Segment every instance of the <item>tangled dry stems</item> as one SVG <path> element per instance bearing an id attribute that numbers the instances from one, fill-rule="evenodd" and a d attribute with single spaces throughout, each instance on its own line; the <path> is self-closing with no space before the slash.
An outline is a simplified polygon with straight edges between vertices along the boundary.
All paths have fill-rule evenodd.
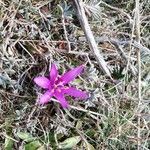
<path id="1" fill-rule="evenodd" d="M 114 83 L 106 76 L 102 72 L 92 52 L 90 51 L 89 46 L 85 39 L 83 31 L 79 24 L 72 2 L 63 3 L 60 1 L 36 1 L 8 1 L 4 0 L 0 2 L 0 58 L 0 109 L 0 144 L 2 148 L 5 146 L 6 139 L 12 139 L 14 143 L 13 147 L 16 149 L 24 147 L 23 143 L 17 136 L 17 131 L 28 132 L 35 137 L 37 137 L 47 149 L 56 149 L 60 142 L 67 138 L 78 135 L 82 137 L 81 141 L 76 147 L 76 149 L 83 149 L 85 141 L 89 143 L 96 149 L 137 149 L 137 147 L 143 149 L 149 149 L 149 113 L 150 81 L 149 74 L 150 70 L 149 49 L 149 14 L 148 16 L 149 3 L 145 0 L 140 3 L 140 43 L 136 43 L 136 39 L 137 35 L 134 29 L 135 1 L 124 2 L 118 3 L 117 0 L 113 2 L 103 1 L 97 6 L 91 5 L 91 1 L 85 1 L 86 9 L 92 31 L 103 56 L 109 67 Z M 74 101 L 69 96 L 70 110 L 62 110 L 55 100 L 46 106 L 41 107 L 36 104 L 37 95 L 42 92 L 33 83 L 33 78 L 38 75 L 47 75 L 51 62 L 56 63 L 62 73 L 69 69 L 82 63 L 86 63 L 86 68 L 84 73 L 76 80 L 72 84 L 82 89 L 89 91 L 91 97 L 86 101 Z M 138 100 L 138 64 L 136 52 L 140 48 L 141 56 L 139 60 L 141 64 L 141 84 L 141 91 L 140 106 Z M 94 14 L 92 10 L 96 10 L 95 15 Z"/>

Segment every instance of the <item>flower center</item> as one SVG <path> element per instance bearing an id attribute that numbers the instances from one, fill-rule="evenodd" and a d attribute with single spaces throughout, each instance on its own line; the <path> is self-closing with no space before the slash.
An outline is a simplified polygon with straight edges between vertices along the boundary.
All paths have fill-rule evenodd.
<path id="1" fill-rule="evenodd" d="M 53 89 L 59 91 L 57 92 L 61 92 L 61 88 L 65 85 L 63 85 L 63 82 L 59 81 L 58 83 L 57 80 L 54 84 Z"/>

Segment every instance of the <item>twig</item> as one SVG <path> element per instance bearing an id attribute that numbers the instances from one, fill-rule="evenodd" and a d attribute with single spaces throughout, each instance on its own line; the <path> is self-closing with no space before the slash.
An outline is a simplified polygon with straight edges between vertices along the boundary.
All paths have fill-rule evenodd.
<path id="1" fill-rule="evenodd" d="M 99 65 L 103 71 L 105 73 L 112 79 L 109 69 L 108 70 L 107 65 L 103 58 L 103 57 L 100 53 L 98 49 L 97 45 L 92 32 L 89 25 L 87 17 L 86 18 L 85 12 L 83 6 L 83 2 L 80 0 L 74 0 L 77 10 L 79 21 L 80 19 L 80 22 L 85 34 L 90 47 L 91 51 L 93 51 L 93 53 L 94 53 Z"/>
<path id="2" fill-rule="evenodd" d="M 113 45 L 113 41 L 114 42 L 120 46 L 120 45 L 124 45 L 125 46 L 131 44 L 131 46 L 132 46 L 136 48 L 140 49 L 141 53 L 143 51 L 149 54 L 150 54 L 150 49 L 149 49 L 141 44 L 141 43 L 136 42 L 138 41 L 132 40 L 133 41 L 129 40 L 123 41 L 119 40 L 116 38 L 110 38 L 107 36 L 103 36 L 99 37 L 96 37 L 95 39 L 97 43 L 104 42 L 111 42 Z M 84 41 L 85 43 L 86 39 L 83 37 L 79 37 L 79 39 L 82 43 Z"/>
<path id="3" fill-rule="evenodd" d="M 92 114 L 93 115 L 99 117 L 97 116 L 101 117 L 104 117 L 104 115 L 98 112 L 91 111 L 84 108 L 78 106 L 78 107 L 71 105 L 69 105 L 70 108 L 78 111 L 84 112 L 91 116 L 93 118 Z M 110 110 L 114 112 L 115 112 L 129 123 L 137 129 L 139 128 L 132 122 L 132 119 L 135 117 L 133 116 L 129 119 L 126 118 L 126 117 L 115 111 L 116 110 L 112 108 L 114 107 L 112 107 L 108 104 Z M 59 103 L 59 101 L 53 98 L 52 97 L 52 101 Z"/>
<path id="4" fill-rule="evenodd" d="M 4 133 L 0 133 L 0 135 L 4 136 L 4 137 L 13 141 L 17 143 L 19 142 L 19 141 L 11 137 L 5 133 L 3 132 Z"/>
<path id="5" fill-rule="evenodd" d="M 51 54 L 54 54 L 55 53 L 51 47 L 48 41 L 48 40 L 43 33 L 42 31 L 41 33 L 41 31 L 37 25 L 35 24 L 33 24 L 32 27 L 38 30 L 38 31 L 40 35 L 40 36 L 43 40 L 47 46 L 47 47 Z M 50 57 L 51 57 L 51 56 L 50 55 Z"/>
<path id="6" fill-rule="evenodd" d="M 14 11 L 14 13 L 10 19 L 8 25 L 9 29 L 8 30 L 8 34 L 7 32 L 8 36 L 6 36 L 5 40 L 4 38 L 3 52 L 6 53 L 7 49 L 8 44 L 9 45 L 12 34 L 12 31 L 14 27 L 14 23 L 15 17 L 17 13 L 17 10 L 18 12 L 20 5 L 21 7 L 22 0 L 20 0 L 20 1 L 17 7 Z M 0 25 L 0 26 L 4 24 L 3 23 Z M 4 22 L 4 21 L 5 20 L 1 21 Z"/>
<path id="7" fill-rule="evenodd" d="M 65 20 L 63 8 L 59 5 L 58 5 L 62 13 L 62 23 L 64 32 L 65 38 L 67 42 L 68 48 L 68 52 L 71 52 L 71 47 L 70 42 L 68 38 L 67 32 L 65 24 Z"/>
<path id="8" fill-rule="evenodd" d="M 149 49 L 146 47 L 140 44 L 140 42 L 135 41 L 131 44 L 135 47 L 138 48 L 140 52 L 144 51 L 145 53 L 150 54 L 150 49 Z"/>
<path id="9" fill-rule="evenodd" d="M 130 25 L 133 21 L 130 15 L 122 10 L 122 9 L 117 8 L 110 5 L 102 1 L 101 0 L 101 4 L 103 4 L 109 8 L 119 12 L 121 14 L 122 14 L 128 18 L 130 23 Z"/>
<path id="10" fill-rule="evenodd" d="M 31 53 L 24 47 L 22 43 L 18 42 L 18 43 L 23 49 L 24 50 L 25 50 L 32 59 L 34 62 L 35 60 Z"/>
<path id="11" fill-rule="evenodd" d="M 28 115 L 27 123 L 29 123 L 34 113 L 37 109 L 37 105 L 35 105 L 32 109 L 31 113 Z"/>
<path id="12" fill-rule="evenodd" d="M 140 111 L 141 101 L 141 58 L 140 49 L 137 49 L 137 53 L 138 69 L 138 102 L 139 100 L 138 105 L 138 111 Z M 136 39 L 137 43 L 140 43 L 140 19 L 139 4 L 140 6 L 139 0 L 135 0 L 136 4 L 135 13 L 135 19 L 136 17 L 135 22 L 135 29 Z M 141 132 L 140 128 L 141 120 L 139 114 L 138 117 L 138 134 L 137 132 L 138 139 L 137 137 L 138 141 L 137 141 L 138 143 L 138 150 L 142 149 L 141 148 Z M 140 112 L 139 113 L 140 115 Z"/>
<path id="13" fill-rule="evenodd" d="M 116 42 L 119 46 L 122 45 L 129 45 L 131 43 L 131 45 L 135 47 L 136 48 L 140 49 L 141 53 L 143 51 L 149 54 L 150 54 L 150 49 L 149 49 L 141 44 L 142 43 L 138 43 L 138 42 L 133 40 L 132 43 L 131 42 L 130 40 L 122 41 L 115 38 L 108 38 L 107 36 L 104 36 L 100 37 L 96 37 L 95 39 L 97 43 L 102 42 L 112 42 L 112 41 Z M 40 40 L 36 40 L 24 39 L 18 39 L 18 41 L 17 41 L 15 40 L 17 39 L 10 39 L 10 41 L 15 42 L 15 41 L 17 42 L 15 43 L 20 42 L 30 42 L 34 43 L 38 42 L 42 43 L 44 41 Z M 48 43 L 59 43 L 64 42 L 62 43 L 67 43 L 67 41 L 63 40 L 57 40 L 59 41 L 51 40 L 53 41 L 48 41 Z M 77 43 L 83 42 L 86 42 L 86 38 L 82 37 L 79 37 L 79 41 L 81 41 Z M 75 44 L 75 42 L 71 42 L 71 41 L 69 42 Z M 67 53 L 65 49 L 64 51 Z M 84 53 L 83 51 L 82 53 Z M 71 52 L 72 54 L 72 51 Z"/>
<path id="14" fill-rule="evenodd" d="M 119 44 L 118 40 L 111 38 L 105 37 L 105 41 L 108 42 L 110 42 L 114 45 L 118 52 L 120 56 L 125 62 L 126 63 L 128 63 L 128 58 L 124 51 L 123 50 L 122 46 L 120 45 L 122 44 Z M 135 70 L 130 64 L 129 66 L 133 75 L 135 76 L 136 75 L 136 71 Z M 101 41 L 102 41 L 102 40 L 101 39 Z"/>
<path id="15" fill-rule="evenodd" d="M 27 39 L 20 39 L 17 41 L 22 42 L 40 42 L 40 43 L 44 41 L 42 40 L 35 40 L 31 39 L 33 40 Z M 64 42 L 62 43 L 67 43 L 67 41 L 63 40 L 57 40 L 59 41 L 54 40 L 50 41 L 49 39 L 48 43 L 59 43 Z M 9 39 L 14 42 L 15 41 L 17 40 L 15 39 L 11 39 L 13 38 Z M 76 43 L 74 42 L 69 42 L 72 43 Z"/>

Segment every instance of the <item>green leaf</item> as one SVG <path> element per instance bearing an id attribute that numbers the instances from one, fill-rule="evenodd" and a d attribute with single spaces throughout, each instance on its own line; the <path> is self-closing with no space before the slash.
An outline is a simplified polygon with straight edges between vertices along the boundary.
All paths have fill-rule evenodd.
<path id="1" fill-rule="evenodd" d="M 45 146 L 42 146 L 37 149 L 38 150 L 46 150 Z"/>
<path id="2" fill-rule="evenodd" d="M 83 125 L 83 121 L 79 120 L 78 119 L 76 126 L 77 129 L 81 129 Z"/>
<path id="3" fill-rule="evenodd" d="M 25 150 L 36 150 L 42 146 L 42 144 L 37 140 L 38 141 L 34 141 L 29 143 L 25 145 Z M 44 149 L 43 148 L 43 150 L 44 150 Z"/>
<path id="4" fill-rule="evenodd" d="M 18 132 L 17 135 L 18 137 L 26 142 L 30 142 L 36 139 L 36 138 L 31 135 L 31 134 L 23 132 Z"/>
<path id="5" fill-rule="evenodd" d="M 9 138 L 6 137 L 4 145 L 4 150 L 12 150 L 13 148 L 13 140 Z"/>
<path id="6" fill-rule="evenodd" d="M 80 136 L 77 136 L 69 138 L 64 141 L 60 143 L 59 143 L 58 147 L 61 149 L 68 149 L 72 148 L 77 145 L 80 141 L 81 140 Z"/>
<path id="7" fill-rule="evenodd" d="M 95 150 L 95 149 L 90 143 L 86 142 L 84 144 L 86 150 Z"/>

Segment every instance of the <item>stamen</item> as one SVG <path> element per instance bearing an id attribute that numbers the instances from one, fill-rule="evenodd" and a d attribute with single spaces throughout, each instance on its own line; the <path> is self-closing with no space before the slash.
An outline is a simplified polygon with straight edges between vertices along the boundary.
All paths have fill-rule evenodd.
<path id="1" fill-rule="evenodd" d="M 54 93 L 54 89 L 53 90 L 52 88 L 51 93 Z"/>
<path id="2" fill-rule="evenodd" d="M 61 89 L 57 89 L 58 92 L 61 93 Z"/>

